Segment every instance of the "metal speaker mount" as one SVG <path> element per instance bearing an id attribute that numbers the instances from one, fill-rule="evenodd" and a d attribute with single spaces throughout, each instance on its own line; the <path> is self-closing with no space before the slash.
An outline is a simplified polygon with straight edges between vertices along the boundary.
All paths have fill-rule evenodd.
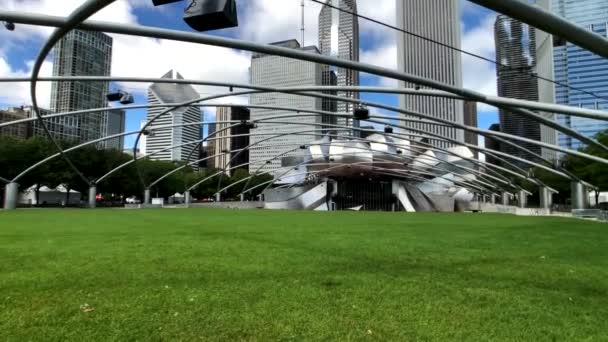
<path id="1" fill-rule="evenodd" d="M 184 15 L 184 21 L 192 28 L 197 31 L 207 31 L 234 27 L 238 26 L 236 0 L 190 0 L 190 4 L 186 9 Z"/>
<path id="2" fill-rule="evenodd" d="M 168 4 L 178 2 L 183 0 L 152 0 L 153 5 L 155 6 L 159 6 Z"/>

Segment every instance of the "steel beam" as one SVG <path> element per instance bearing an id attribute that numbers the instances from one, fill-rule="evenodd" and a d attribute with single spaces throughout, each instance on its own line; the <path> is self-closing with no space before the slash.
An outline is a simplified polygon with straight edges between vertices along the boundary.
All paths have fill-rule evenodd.
<path id="1" fill-rule="evenodd" d="M 608 58 L 608 40 L 602 36 L 573 23 L 561 17 L 543 9 L 538 6 L 531 5 L 524 1 L 512 0 L 468 0 L 470 1 L 503 14 L 554 35 L 560 37 L 585 49 L 605 58 Z"/>

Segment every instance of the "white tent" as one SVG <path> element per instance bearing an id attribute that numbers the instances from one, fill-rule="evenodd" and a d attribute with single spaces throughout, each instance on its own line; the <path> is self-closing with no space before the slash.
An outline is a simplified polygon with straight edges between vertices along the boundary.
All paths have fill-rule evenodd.
<path id="1" fill-rule="evenodd" d="M 19 200 L 19 204 L 32 205 L 42 204 L 55 205 L 65 205 L 67 193 L 67 189 L 65 185 L 60 185 L 56 188 L 52 189 L 46 186 L 41 186 L 39 190 L 39 204 L 36 200 L 36 191 L 37 185 L 34 185 L 20 193 Z M 82 197 L 80 192 L 74 190 L 70 190 L 69 204 L 80 204 Z"/>
<path id="2" fill-rule="evenodd" d="M 179 203 L 183 203 L 185 199 L 183 194 L 182 194 L 178 192 L 176 193 L 170 197 L 169 198 L 169 202 L 170 204 Z"/>

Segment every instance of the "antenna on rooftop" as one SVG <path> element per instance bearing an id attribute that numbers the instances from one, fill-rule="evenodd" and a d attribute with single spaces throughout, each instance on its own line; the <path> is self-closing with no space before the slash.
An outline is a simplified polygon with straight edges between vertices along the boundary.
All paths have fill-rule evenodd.
<path id="1" fill-rule="evenodd" d="M 303 48 L 305 45 L 304 38 L 305 40 L 305 0 L 301 0 L 301 43 Z"/>

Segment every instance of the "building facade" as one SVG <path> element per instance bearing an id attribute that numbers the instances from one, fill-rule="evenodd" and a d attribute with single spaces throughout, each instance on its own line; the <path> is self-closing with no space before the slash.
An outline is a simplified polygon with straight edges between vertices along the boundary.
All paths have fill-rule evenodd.
<path id="1" fill-rule="evenodd" d="M 608 110 L 608 60 L 573 44 L 554 38 L 554 76 L 556 81 L 571 86 L 571 88 L 555 85 L 555 97 L 556 103 L 570 106 L 604 110 Z M 608 39 L 608 2 L 604 0 L 552 0 L 552 11 L 570 21 Z M 558 122 L 583 134 L 588 137 L 593 137 L 598 133 L 608 129 L 608 122 L 565 115 L 558 115 Z M 561 147 L 576 149 L 584 147 L 579 141 L 563 134 L 558 133 L 558 142 Z"/>
<path id="2" fill-rule="evenodd" d="M 28 123 L 21 123 L 17 124 L 0 128 L 0 136 L 8 136 L 24 140 L 28 138 L 31 134 L 31 125 Z M 10 108 L 6 110 L 0 110 L 0 123 L 5 123 L 29 118 L 27 114 L 22 108 Z"/>
<path id="3" fill-rule="evenodd" d="M 258 128 L 252 130 L 251 143 L 257 145 L 250 150 L 250 174 L 257 171 L 268 172 L 274 172 L 281 169 L 281 156 L 301 156 L 303 152 L 297 150 L 298 146 L 306 144 L 316 139 L 315 134 L 320 136 L 321 132 L 306 133 L 309 135 L 287 134 L 308 130 L 315 130 L 315 127 L 306 124 L 321 124 L 323 119 L 315 115 L 304 115 L 300 117 L 287 119 L 294 124 L 264 123 L 258 123 Z M 251 83 L 261 86 L 276 87 L 315 86 L 321 85 L 322 66 L 315 63 L 277 56 L 261 54 L 253 54 L 251 62 Z M 322 110 L 322 100 L 317 98 L 275 93 L 250 95 L 250 103 L 254 105 L 280 106 L 298 108 L 302 110 Z M 256 120 L 272 116 L 294 114 L 294 112 L 266 109 L 257 109 L 251 108 L 251 119 Z M 300 50 L 310 53 L 320 53 L 316 47 L 306 47 L 302 48 L 296 40 L 289 40 L 272 44 Z M 260 140 L 279 134 L 286 134 L 264 142 Z"/>
<path id="4" fill-rule="evenodd" d="M 478 119 L 477 102 L 473 101 L 464 101 L 464 107 L 463 111 L 464 119 L 464 124 L 468 126 L 474 127 L 478 127 Z M 477 133 L 467 131 L 465 134 L 465 142 L 473 145 L 478 146 L 479 139 Z"/>
<path id="5" fill-rule="evenodd" d="M 116 109 L 107 112 L 106 117 L 107 123 L 104 125 L 106 130 L 104 133 L 104 136 L 108 136 L 117 135 L 125 132 L 126 118 L 126 113 L 124 110 Z M 115 138 L 105 141 L 105 147 L 108 149 L 114 149 L 120 151 L 124 149 L 124 136 Z"/>
<path id="6" fill-rule="evenodd" d="M 177 162 L 192 162 L 198 159 L 198 148 L 196 143 L 201 140 L 200 124 L 194 124 L 201 122 L 201 110 L 197 107 L 181 107 L 165 114 L 158 118 L 151 126 L 174 126 L 151 131 L 146 140 L 145 154 L 150 156 L 150 159 Z M 157 83 L 151 85 L 148 90 L 148 105 L 155 105 L 184 102 L 199 98 L 199 95 L 191 85 L 183 84 Z M 148 121 L 165 111 L 163 107 L 148 108 L 147 121 Z M 184 79 L 179 73 L 171 70 L 162 77 L 168 79 Z"/>
<path id="7" fill-rule="evenodd" d="M 206 157 L 210 157 L 206 162 L 206 167 L 210 169 L 217 169 L 220 167 L 216 163 L 215 155 L 216 147 L 216 140 L 211 138 L 216 137 L 216 129 L 217 123 L 210 123 L 208 126 L 208 139 L 212 139 L 206 141 L 205 145 L 206 149 Z"/>
<path id="8" fill-rule="evenodd" d="M 500 152 L 500 143 L 497 141 L 491 138 L 487 137 L 485 137 L 484 142 L 485 148 L 492 151 L 496 151 Z M 494 156 L 487 154 L 485 154 L 485 161 L 490 164 L 496 165 L 500 165 L 501 163 Z M 495 132 L 500 132 L 501 128 L 499 123 L 495 123 L 495 124 L 490 125 L 489 130 Z"/>
<path id="9" fill-rule="evenodd" d="M 319 49 L 321 54 L 354 61 L 359 61 L 359 26 L 357 14 L 357 5 L 356 0 L 330 0 L 323 6 L 319 15 Z M 323 66 L 322 75 L 322 85 L 351 86 L 359 86 L 359 72 L 354 70 L 329 66 Z M 354 109 L 354 105 L 350 103 L 339 102 L 335 108 L 339 113 L 352 113 Z M 353 125 L 358 126 L 358 123 L 346 118 L 340 118 L 333 120 L 328 120 L 330 124 L 335 123 L 342 125 Z M 358 99 L 360 94 L 356 92 L 337 92 L 338 96 Z M 333 110 L 333 105 L 329 107 Z"/>
<path id="10" fill-rule="evenodd" d="M 411 0 L 405 1 L 397 0 L 397 26 L 401 29 L 457 48 L 461 47 L 460 10 L 460 4 L 458 0 Z M 462 75 L 461 56 L 459 52 L 447 48 L 398 31 L 397 47 L 398 51 L 398 67 L 399 71 L 456 86 L 462 86 Z M 462 101 L 450 99 L 406 95 L 400 97 L 400 108 L 407 110 L 427 114 L 433 117 L 442 119 L 455 123 L 464 124 Z M 404 122 L 403 125 L 413 129 L 426 131 L 464 143 L 464 132 L 459 129 L 425 123 L 419 119 L 406 115 L 406 119 L 411 119 L 415 122 Z M 439 147 L 451 147 L 451 143 L 436 141 L 431 143 Z M 400 87 L 407 88 L 414 88 L 418 85 L 400 81 Z"/>
<path id="11" fill-rule="evenodd" d="M 498 96 L 533 101 L 539 101 L 539 79 L 534 77 L 537 65 L 536 54 L 536 30 L 528 25 L 504 15 L 499 15 L 495 21 L 494 30 L 496 48 L 497 76 L 497 92 Z M 541 124 L 535 121 L 506 110 L 500 109 L 499 114 L 501 132 L 538 141 L 541 141 Z M 505 153 L 527 159 L 531 158 L 529 153 L 520 150 L 513 146 L 503 144 L 500 149 Z M 542 152 L 539 146 L 532 144 L 520 142 L 514 142 L 518 145 L 538 154 Z"/>
<path id="12" fill-rule="evenodd" d="M 53 76 L 110 76 L 111 72 L 112 50 L 112 38 L 100 32 L 74 30 L 67 33 L 65 37 L 58 42 L 54 50 L 53 65 Z M 107 107 L 108 82 L 90 82 L 73 81 L 69 82 L 53 82 L 51 94 L 51 110 L 56 113 L 60 113 L 88 109 Z M 84 142 L 100 138 L 107 132 L 108 112 L 99 112 L 51 119 L 47 121 L 49 129 L 55 138 Z M 99 147 L 105 147 L 104 143 Z"/>
<path id="13" fill-rule="evenodd" d="M 230 169 L 234 167 L 248 169 L 249 157 L 249 151 L 247 148 L 250 142 L 250 129 L 243 125 L 234 126 L 236 123 L 228 123 L 228 121 L 241 121 L 250 119 L 250 111 L 242 107 L 218 107 L 216 114 L 217 128 L 217 133 L 214 137 L 215 140 L 213 145 L 215 152 L 214 164 L 218 169 L 225 170 L 225 173 L 230 176 L 234 170 Z"/>

